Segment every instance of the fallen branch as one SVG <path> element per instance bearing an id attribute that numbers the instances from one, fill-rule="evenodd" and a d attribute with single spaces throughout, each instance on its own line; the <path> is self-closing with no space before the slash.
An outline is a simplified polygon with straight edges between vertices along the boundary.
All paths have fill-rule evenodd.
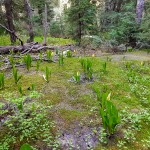
<path id="1" fill-rule="evenodd" d="M 22 40 L 15 34 L 15 32 L 10 30 L 3 25 L 1 23 L 0 26 L 10 33 L 14 35 L 20 42 L 22 47 L 24 46 L 24 44 Z"/>

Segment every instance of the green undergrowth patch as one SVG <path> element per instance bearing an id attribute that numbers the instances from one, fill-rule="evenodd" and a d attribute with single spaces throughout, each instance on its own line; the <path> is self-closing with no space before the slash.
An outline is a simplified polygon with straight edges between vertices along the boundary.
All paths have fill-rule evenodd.
<path id="1" fill-rule="evenodd" d="M 84 116 L 85 118 L 87 114 L 88 113 L 84 111 L 72 110 L 70 110 L 62 109 L 58 111 L 58 116 L 59 114 L 60 118 L 64 120 L 66 126 L 72 125 L 70 124 L 77 122 L 75 121 L 80 121 Z"/>
<path id="2" fill-rule="evenodd" d="M 48 37 L 47 40 L 47 44 L 56 45 L 61 45 L 74 44 L 75 42 L 73 40 L 69 39 L 58 38 Z M 41 43 L 43 42 L 44 38 L 42 37 L 35 37 L 35 41 Z"/>
<path id="3" fill-rule="evenodd" d="M 97 100 L 97 90 L 101 93 L 108 93 L 107 99 L 113 103 L 118 110 L 122 120 L 116 128 L 116 133 L 111 137 L 106 137 L 106 133 L 102 130 L 97 134 L 101 135 L 99 140 L 101 144 L 96 147 L 96 149 L 112 149 L 116 150 L 123 149 L 135 149 L 139 150 L 141 149 L 148 150 L 149 146 L 149 125 L 150 117 L 149 119 L 150 93 L 149 91 L 150 87 L 150 69 L 149 62 L 133 61 L 128 61 L 124 60 L 117 62 L 109 61 L 109 62 L 99 57 L 87 57 L 92 63 L 92 80 L 86 80 L 84 77 L 84 71 L 80 62 L 81 58 L 75 57 L 70 58 L 64 58 L 64 65 L 60 66 L 58 62 L 41 62 L 38 73 L 34 64 L 28 72 L 25 68 L 18 68 L 18 73 L 23 76 L 16 84 L 12 75 L 12 70 L 5 71 L 5 83 L 4 88 L 0 90 L 0 107 L 2 108 L 6 102 L 10 102 L 15 103 L 17 100 L 21 106 L 19 110 L 14 109 L 13 112 L 9 110 L 5 115 L 9 114 L 11 119 L 6 122 L 6 126 L 3 127 L 3 131 L 0 136 L 3 144 L 6 148 L 10 146 L 15 149 L 24 143 L 28 143 L 38 149 L 41 145 L 43 149 L 49 147 L 49 149 L 59 147 L 56 138 L 58 133 L 57 128 L 63 131 L 76 125 L 75 123 L 84 121 L 84 125 L 89 127 L 93 126 L 102 128 L 102 123 L 99 110 L 100 108 L 100 104 Z M 44 78 L 46 66 L 51 71 L 51 75 L 49 78 L 49 82 L 46 82 Z M 73 77 L 76 72 L 80 72 L 81 82 L 74 82 Z M 33 94 L 36 98 L 32 97 L 30 101 L 24 102 L 25 98 L 29 98 Z M 18 86 L 21 86 L 23 93 L 22 96 L 18 90 Z M 63 125 L 58 127 L 57 124 L 62 123 Z M 25 103 L 21 105 L 20 101 Z M 36 97 L 39 93 L 40 97 Z"/>
<path id="4" fill-rule="evenodd" d="M 54 45 L 64 45 L 71 44 L 75 44 L 75 41 L 71 40 L 73 39 L 68 39 L 58 38 L 48 37 L 47 40 L 47 44 Z M 0 39 L 0 46 L 4 46 L 11 45 L 10 39 L 9 35 L 4 35 L 2 36 L 1 34 Z M 37 36 L 34 38 L 35 43 L 36 42 L 43 43 L 44 39 L 43 37 Z M 22 39 L 25 43 L 27 39 L 27 38 L 23 37 Z M 19 45 L 20 44 L 18 40 L 15 44 L 15 45 Z"/>

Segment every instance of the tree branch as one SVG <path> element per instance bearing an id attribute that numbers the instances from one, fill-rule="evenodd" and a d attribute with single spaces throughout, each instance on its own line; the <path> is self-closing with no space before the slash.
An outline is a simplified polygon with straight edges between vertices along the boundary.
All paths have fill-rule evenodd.
<path id="1" fill-rule="evenodd" d="M 20 42 L 22 47 L 23 45 L 24 47 L 24 44 L 22 40 L 15 34 L 15 32 L 10 30 L 6 27 L 0 23 L 0 26 L 10 33 L 13 34 Z"/>

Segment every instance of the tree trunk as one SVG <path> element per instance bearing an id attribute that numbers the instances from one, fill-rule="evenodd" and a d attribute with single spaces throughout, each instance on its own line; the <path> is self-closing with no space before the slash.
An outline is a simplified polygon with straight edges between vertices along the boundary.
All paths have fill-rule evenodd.
<path id="1" fill-rule="evenodd" d="M 45 3 L 45 9 L 43 19 L 44 17 L 43 21 L 44 35 L 44 41 L 43 45 L 46 45 L 47 41 L 46 42 L 47 36 L 47 30 L 48 26 L 47 21 L 47 5 Z"/>
<path id="2" fill-rule="evenodd" d="M 120 12 L 121 11 L 121 7 L 123 2 L 124 1 L 118 0 L 116 8 L 116 12 Z"/>
<path id="3" fill-rule="evenodd" d="M 82 23 L 80 19 L 81 19 L 81 14 L 79 12 L 78 17 L 79 21 L 78 24 L 78 28 L 77 37 L 79 41 L 79 46 L 81 44 L 82 30 Z"/>
<path id="4" fill-rule="evenodd" d="M 144 2 L 146 1 L 142 0 L 137 0 L 136 13 L 136 21 L 139 25 L 141 23 L 143 11 L 144 9 Z"/>
<path id="5" fill-rule="evenodd" d="M 4 3 L 6 12 L 7 26 L 7 27 L 10 31 L 15 32 L 15 28 L 13 22 L 13 11 L 12 4 L 12 0 L 5 0 Z M 16 37 L 14 36 L 15 35 L 9 32 L 10 36 L 11 43 L 14 44 L 16 41 Z"/>
<path id="6" fill-rule="evenodd" d="M 34 41 L 34 37 L 33 26 L 31 19 L 32 19 L 32 11 L 28 0 L 24 0 L 24 5 L 26 13 L 28 27 L 29 37 L 30 38 L 26 41 L 29 43 Z"/>

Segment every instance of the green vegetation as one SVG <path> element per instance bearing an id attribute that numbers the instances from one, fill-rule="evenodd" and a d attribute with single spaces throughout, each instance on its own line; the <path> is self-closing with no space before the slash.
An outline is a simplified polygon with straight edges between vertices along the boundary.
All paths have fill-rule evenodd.
<path id="1" fill-rule="evenodd" d="M 22 97 L 23 94 L 23 91 L 21 85 L 18 85 L 18 90 Z"/>
<path id="2" fill-rule="evenodd" d="M 39 70 L 41 61 L 39 60 L 37 60 L 36 65 L 36 70 L 38 73 Z"/>
<path id="3" fill-rule="evenodd" d="M 81 58 L 81 60 L 80 61 L 84 72 L 85 78 L 86 79 L 91 80 L 93 78 L 93 74 L 92 61 L 90 59 L 86 58 Z"/>
<path id="4" fill-rule="evenodd" d="M 22 77 L 22 75 L 18 75 L 18 71 L 16 67 L 14 65 L 13 67 L 13 71 L 12 69 L 13 73 L 13 75 L 16 85 Z"/>
<path id="5" fill-rule="evenodd" d="M 52 51 L 48 50 L 46 52 L 47 58 L 49 62 L 52 61 L 53 53 Z"/>
<path id="6" fill-rule="evenodd" d="M 108 93 L 103 93 L 102 96 L 101 103 L 100 114 L 102 118 L 103 126 L 107 132 L 108 129 L 109 136 L 110 135 L 114 134 L 116 126 L 120 123 L 120 118 L 118 114 L 118 111 L 115 106 L 110 100 L 107 96 L 110 96 L 106 94 Z"/>
<path id="7" fill-rule="evenodd" d="M 21 150 L 32 150 L 31 146 L 28 144 L 26 143 L 22 145 L 20 149 Z"/>
<path id="8" fill-rule="evenodd" d="M 60 66 L 64 65 L 64 56 L 62 51 L 61 55 L 59 52 L 58 56 L 59 54 L 59 61 L 58 59 L 59 65 Z"/>
<path id="9" fill-rule="evenodd" d="M 61 138 L 61 134 L 70 134 L 84 136 L 82 132 L 84 128 L 89 129 L 98 142 L 93 149 L 126 149 L 132 150 L 133 149 L 149 149 L 149 122 L 150 124 L 149 113 L 150 81 L 149 71 L 150 73 L 149 61 L 129 61 L 125 60 L 115 61 L 107 61 L 107 73 L 102 73 L 99 79 L 99 73 L 103 70 L 102 67 L 106 62 L 106 57 L 89 57 L 83 58 L 73 57 L 71 58 L 63 57 L 65 64 L 60 67 L 58 63 L 42 61 L 37 73 L 37 61 L 33 61 L 30 72 L 26 72 L 23 67 L 13 68 L 16 82 L 17 84 L 19 80 L 19 86 L 15 85 L 8 69 L 3 72 L 7 74 L 5 77 L 5 88 L 0 90 L 0 117 L 6 116 L 10 118 L 1 125 L 0 140 L 0 149 L 10 149 L 20 147 L 25 143 L 29 143 L 30 147 L 34 149 L 45 148 L 61 149 L 61 143 L 57 140 Z M 86 72 L 92 69 L 93 80 L 90 83 L 88 78 L 84 80 Z M 21 80 L 18 76 L 18 72 L 24 76 Z M 12 109 L 10 111 L 8 108 L 4 109 L 6 104 Z M 43 82 L 43 72 L 47 83 Z M 72 75 L 75 82 L 81 84 L 76 84 L 72 82 Z M 53 75 L 50 80 L 51 70 L 53 71 Z M 92 137 L 84 137 L 85 141 Z M 15 62 L 22 61 L 19 59 L 15 59 Z M 73 129 L 77 130 L 75 133 Z"/>
<path id="10" fill-rule="evenodd" d="M 26 65 L 27 70 L 29 71 L 31 67 L 32 61 L 31 55 L 29 54 L 28 54 L 24 56 L 24 62 Z"/>
<path id="11" fill-rule="evenodd" d="M 14 66 L 15 61 L 14 60 L 13 56 L 9 56 L 9 60 L 12 66 Z"/>
<path id="12" fill-rule="evenodd" d="M 0 150 L 87 150 L 150 150 L 150 59 L 149 55 L 150 49 L 150 0 L 71 0 L 65 2 L 48 0 L 1 0 L 0 5 L 0 109 Z"/>
<path id="13" fill-rule="evenodd" d="M 0 89 L 3 89 L 4 87 L 4 79 L 5 81 L 4 73 L 0 73 Z"/>
<path id="14" fill-rule="evenodd" d="M 47 40 L 47 44 L 56 45 L 61 45 L 74 44 L 75 42 L 71 39 L 56 38 L 52 37 L 48 37 Z M 5 35 L 1 36 L 0 37 L 0 46 L 4 46 L 11 45 L 10 39 L 9 36 Z M 38 36 L 36 37 L 35 38 L 35 42 L 37 42 L 42 43 L 44 38 L 42 36 Z M 24 36 L 23 38 L 22 38 L 24 42 L 27 40 Z M 17 42 L 16 45 L 19 45 L 19 42 Z"/>
<path id="15" fill-rule="evenodd" d="M 45 78 L 46 82 L 49 82 L 49 77 L 51 76 L 51 72 L 49 68 L 46 66 L 45 73 Z"/>
<path id="16" fill-rule="evenodd" d="M 106 73 L 107 65 L 106 61 L 105 63 L 102 64 L 102 70 L 105 74 Z"/>
<path id="17" fill-rule="evenodd" d="M 76 72 L 73 77 L 73 78 L 76 83 L 80 83 L 81 78 L 80 73 L 81 72 Z"/>
<path id="18" fill-rule="evenodd" d="M 67 57 L 70 57 L 68 58 L 72 57 L 72 53 L 69 49 L 67 52 Z"/>

